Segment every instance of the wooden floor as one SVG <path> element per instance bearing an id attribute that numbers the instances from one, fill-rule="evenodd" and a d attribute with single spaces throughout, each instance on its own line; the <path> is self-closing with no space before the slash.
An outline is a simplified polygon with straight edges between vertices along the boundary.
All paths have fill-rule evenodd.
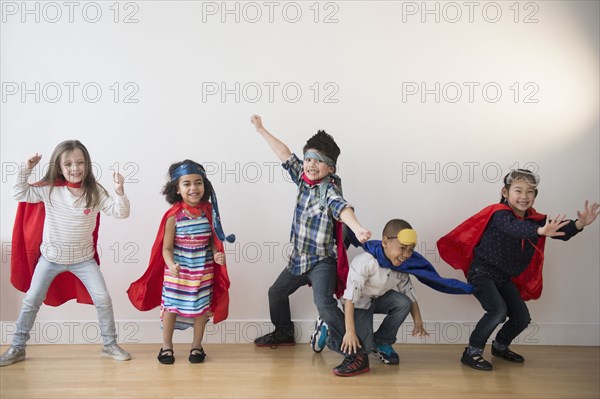
<path id="1" fill-rule="evenodd" d="M 513 346 L 527 358 L 525 364 L 513 364 L 500 359 L 493 359 L 494 372 L 483 372 L 470 369 L 460 364 L 459 360 L 463 347 L 456 345 L 403 344 L 394 346 L 402 358 L 399 366 L 384 365 L 371 356 L 371 372 L 354 377 L 343 378 L 332 375 L 331 369 L 342 361 L 340 356 L 326 349 L 322 354 L 314 354 L 307 344 L 277 349 L 258 348 L 251 344 L 206 344 L 207 360 L 202 364 L 188 364 L 188 345 L 176 345 L 176 363 L 171 366 L 160 365 L 156 359 L 159 346 L 147 344 L 123 345 L 134 357 L 131 361 L 120 362 L 99 357 L 99 345 L 36 345 L 27 347 L 27 360 L 0 369 L 0 399 L 51 398 L 327 398 L 512 398 L 600 398 L 600 347 Z"/>

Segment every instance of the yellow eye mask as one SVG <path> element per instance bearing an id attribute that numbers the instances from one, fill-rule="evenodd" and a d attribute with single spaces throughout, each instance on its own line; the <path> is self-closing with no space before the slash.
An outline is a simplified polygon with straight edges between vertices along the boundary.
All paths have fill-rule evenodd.
<path id="1" fill-rule="evenodd" d="M 416 244 L 417 242 L 417 234 L 415 230 L 411 229 L 402 229 L 398 234 L 398 239 L 401 244 L 406 245 Z"/>

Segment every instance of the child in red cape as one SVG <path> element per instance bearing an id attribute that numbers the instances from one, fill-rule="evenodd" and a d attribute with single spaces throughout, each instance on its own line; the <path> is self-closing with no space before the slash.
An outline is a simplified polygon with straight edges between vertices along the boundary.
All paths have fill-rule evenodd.
<path id="1" fill-rule="evenodd" d="M 360 224 L 351 205 L 342 196 L 340 178 L 335 174 L 337 159 L 340 154 L 340 150 L 332 136 L 323 131 L 319 131 L 307 141 L 304 147 L 302 160 L 290 151 L 287 145 L 271 134 L 264 126 L 261 117 L 253 114 L 250 121 L 272 150 L 297 186 L 296 205 L 289 239 L 294 245 L 287 265 L 270 288 L 268 294 L 271 321 L 275 327 L 274 331 L 256 338 L 254 342 L 256 346 L 275 348 L 282 346 L 295 345 L 294 326 L 291 317 L 289 296 L 302 286 L 311 285 L 315 304 L 322 319 L 329 327 L 328 347 L 341 354 L 341 345 L 344 329 L 344 316 L 334 297 L 334 293 L 342 294 L 348 267 L 341 231 L 343 222 L 352 231 L 361 243 L 369 239 L 372 233 Z M 362 355 L 359 361 L 368 366 L 368 358 Z M 339 286 L 337 279 L 342 276 L 344 277 Z"/>
<path id="2" fill-rule="evenodd" d="M 212 314 L 214 323 L 227 319 L 229 301 L 228 290 L 230 284 L 226 268 L 223 241 L 234 242 L 234 235 L 225 237 L 222 230 L 215 193 L 203 167 L 194 161 L 186 160 L 171 165 L 169 169 L 170 180 L 163 189 L 166 199 L 172 206 L 163 216 L 155 242 L 152 249 L 149 267 L 143 276 L 131 285 L 128 291 L 129 298 L 138 310 L 149 310 L 161 304 L 161 317 L 163 325 L 163 347 L 159 350 L 158 361 L 163 364 L 173 364 L 175 360 L 173 348 L 173 337 L 174 329 L 185 329 L 193 325 L 194 334 L 189 357 L 190 363 L 202 363 L 206 355 L 202 346 L 205 325 Z"/>
<path id="3" fill-rule="evenodd" d="M 440 239 L 437 244 L 441 257 L 454 268 L 463 270 L 469 283 L 474 286 L 473 294 L 479 301 L 486 312 L 476 325 L 461 358 L 462 363 L 476 370 L 491 371 L 493 365 L 483 358 L 484 347 L 495 328 L 506 320 L 492 344 L 492 355 L 517 363 L 524 363 L 524 357 L 510 350 L 509 345 L 530 323 L 530 315 L 524 300 L 537 299 L 541 295 L 543 254 L 545 237 L 568 240 L 594 221 L 598 215 L 599 203 L 594 203 L 589 208 L 586 200 L 583 212 L 577 211 L 578 221 L 565 220 L 565 214 L 550 219 L 534 210 L 533 205 L 538 192 L 539 177 L 528 170 L 516 169 L 505 175 L 500 204 L 489 206 L 464 222 L 448 234 Z"/>
<path id="4" fill-rule="evenodd" d="M 84 303 L 94 303 L 98 313 L 99 323 L 103 343 L 102 356 L 118 360 L 129 360 L 132 356 L 117 345 L 117 337 L 111 298 L 100 270 L 96 249 L 99 215 L 100 211 L 118 218 L 126 218 L 129 214 L 129 201 L 124 192 L 124 177 L 117 173 L 113 174 L 116 196 L 112 197 L 95 179 L 88 150 L 79 140 L 67 140 L 57 145 L 50 159 L 48 171 L 38 184 L 28 185 L 28 179 L 33 169 L 41 161 L 41 155 L 36 154 L 28 159 L 20 169 L 13 190 L 13 197 L 20 202 L 13 232 L 13 254 L 11 258 L 11 281 L 17 289 L 27 292 L 20 312 L 12 345 L 0 358 L 0 366 L 6 366 L 25 359 L 25 347 L 42 302 L 56 307 L 72 298 Z"/>

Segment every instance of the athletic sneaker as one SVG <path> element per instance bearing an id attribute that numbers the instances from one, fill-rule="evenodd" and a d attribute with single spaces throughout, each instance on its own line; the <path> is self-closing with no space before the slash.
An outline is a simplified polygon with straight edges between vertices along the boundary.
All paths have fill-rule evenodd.
<path id="1" fill-rule="evenodd" d="M 372 353 L 379 357 L 382 362 L 386 364 L 396 365 L 399 364 L 399 357 L 398 355 L 390 344 L 375 344 L 372 350 Z"/>
<path id="2" fill-rule="evenodd" d="M 0 367 L 7 366 L 25 359 L 26 353 L 25 348 L 19 348 L 12 346 L 10 346 L 5 353 L 0 356 Z"/>
<path id="3" fill-rule="evenodd" d="M 255 345 L 259 347 L 271 347 L 273 350 L 279 346 L 291 346 L 295 345 L 295 339 L 293 334 L 290 334 L 282 330 L 278 330 L 277 327 L 273 332 L 259 337 L 254 340 Z"/>
<path id="4" fill-rule="evenodd" d="M 314 331 L 311 335 L 310 340 L 310 345 L 314 352 L 320 353 L 325 347 L 327 342 L 328 330 L 328 326 L 319 316 L 315 322 Z"/>
<path id="5" fill-rule="evenodd" d="M 370 371 L 369 364 L 368 355 L 365 353 L 360 353 L 356 354 L 345 356 L 343 363 L 333 369 L 333 373 L 338 376 L 348 377 L 368 372 Z"/>
<path id="6" fill-rule="evenodd" d="M 102 347 L 101 356 L 109 358 L 120 361 L 126 361 L 131 359 L 130 353 L 121 348 L 118 344 L 115 343 L 110 345 L 105 345 Z"/>

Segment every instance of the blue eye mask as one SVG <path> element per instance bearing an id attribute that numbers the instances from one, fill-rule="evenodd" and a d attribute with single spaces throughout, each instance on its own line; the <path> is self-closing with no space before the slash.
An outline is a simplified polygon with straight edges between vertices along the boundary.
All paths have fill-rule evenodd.
<path id="1" fill-rule="evenodd" d="M 323 162 L 330 166 L 335 168 L 335 162 L 331 159 L 325 155 L 315 152 L 307 151 L 309 152 L 304 153 L 304 161 L 308 160 L 309 159 L 314 159 L 318 161 Z"/>

